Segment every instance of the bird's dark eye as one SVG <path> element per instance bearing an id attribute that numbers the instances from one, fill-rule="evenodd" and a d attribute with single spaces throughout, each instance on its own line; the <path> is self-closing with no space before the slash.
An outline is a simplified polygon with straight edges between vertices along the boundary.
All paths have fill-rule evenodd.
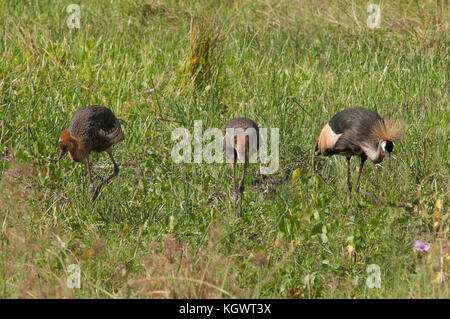
<path id="1" fill-rule="evenodd" d="M 391 153 L 393 150 L 394 146 L 392 141 L 387 141 L 386 144 L 385 148 L 387 152 Z"/>

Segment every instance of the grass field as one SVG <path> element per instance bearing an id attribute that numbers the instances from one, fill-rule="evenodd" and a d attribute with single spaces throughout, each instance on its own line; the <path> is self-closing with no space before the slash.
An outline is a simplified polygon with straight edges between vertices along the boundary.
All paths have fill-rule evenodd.
<path id="1" fill-rule="evenodd" d="M 449 236 L 449 25 L 449 1 L 381 1 L 381 28 L 368 28 L 367 1 L 270 0 L 212 1 L 147 0 L 80 2 L 80 28 L 67 27 L 69 1 L 5 1 L 0 8 L 0 268 L 0 298 L 449 298 L 450 241 Z M 183 126 L 193 132 L 195 120 L 203 120 L 203 128 L 222 128 L 228 119 L 242 115 L 254 119 L 260 127 L 280 129 L 280 168 L 274 175 L 258 176 L 258 164 L 250 164 L 245 186 L 243 216 L 239 219 L 230 198 L 232 169 L 229 164 L 175 164 L 171 157 L 173 129 Z M 361 188 L 376 193 L 381 203 L 379 208 L 367 197 L 354 193 L 352 216 L 347 198 L 345 158 L 336 156 L 324 159 L 313 158 L 313 146 L 322 126 L 339 110 L 361 105 L 404 123 L 404 137 L 395 146 L 390 166 L 367 163 L 362 175 Z M 73 163 L 67 156 L 57 165 L 59 133 L 67 128 L 74 110 L 94 103 L 112 108 L 122 125 L 126 139 L 115 147 L 115 158 L 121 165 L 120 175 L 104 187 L 95 205 L 91 205 L 85 163 Z M 91 156 L 96 182 L 113 170 L 106 153 Z M 66 285 L 74 263 L 81 271 L 81 288 L 71 289 Z M 417 239 L 432 244 L 428 251 L 420 252 L 413 248 Z M 369 285 L 378 274 L 370 270 L 373 263 L 379 267 L 379 288 Z M 314 162 L 322 167 L 321 177 L 313 169 Z M 353 159 L 353 180 L 360 161 Z"/>

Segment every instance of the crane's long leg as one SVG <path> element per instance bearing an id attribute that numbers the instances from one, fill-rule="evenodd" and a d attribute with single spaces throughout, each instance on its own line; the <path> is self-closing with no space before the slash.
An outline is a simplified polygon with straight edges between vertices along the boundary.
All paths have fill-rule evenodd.
<path id="1" fill-rule="evenodd" d="M 119 167 L 116 163 L 113 157 L 111 147 L 106 150 L 110 158 L 113 163 L 114 167 L 113 173 L 107 178 L 100 183 L 97 187 L 95 191 L 94 195 L 92 198 L 92 203 L 96 199 L 104 183 L 108 182 L 111 179 L 117 175 L 118 175 L 119 171 Z"/>
<path id="2" fill-rule="evenodd" d="M 246 168 L 248 163 L 246 160 L 243 165 L 243 171 L 239 185 L 240 198 L 239 207 L 239 215 L 241 218 L 242 214 L 242 200 L 244 189 L 244 183 Z"/>
<path id="3" fill-rule="evenodd" d="M 359 186 L 359 182 L 362 171 L 366 160 L 364 157 L 361 157 L 361 161 L 359 171 L 356 182 L 356 191 L 358 192 L 360 191 Z"/>
<path id="4" fill-rule="evenodd" d="M 347 157 L 347 175 L 348 193 L 348 200 L 351 205 L 351 198 L 352 186 L 350 181 L 351 175 L 351 171 L 350 166 L 351 157 Z"/>
<path id="5" fill-rule="evenodd" d="M 89 159 L 89 155 L 87 155 L 86 159 L 87 165 L 87 169 L 88 175 L 90 186 L 89 188 L 91 197 L 94 196 L 95 192 L 95 191 L 92 178 L 91 171 L 90 163 Z"/>
<path id="6" fill-rule="evenodd" d="M 361 162 L 359 172 L 356 183 L 356 191 L 359 193 L 363 194 L 363 195 L 371 197 L 374 202 L 378 205 L 380 205 L 379 204 L 375 195 L 376 194 L 370 193 L 372 192 L 367 192 L 360 190 L 359 186 L 359 182 L 362 171 L 366 160 L 366 158 L 362 157 L 361 158 Z"/>
<path id="7" fill-rule="evenodd" d="M 234 205 L 236 208 L 237 195 L 236 178 L 236 162 L 234 162 L 232 163 L 233 173 L 233 195 Z"/>

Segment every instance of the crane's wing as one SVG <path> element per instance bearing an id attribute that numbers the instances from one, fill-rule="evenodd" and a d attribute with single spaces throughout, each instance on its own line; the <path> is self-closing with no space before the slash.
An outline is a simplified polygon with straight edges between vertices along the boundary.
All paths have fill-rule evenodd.
<path id="1" fill-rule="evenodd" d="M 356 108 L 346 109 L 334 115 L 328 123 L 323 128 L 316 143 L 316 150 L 319 154 L 330 155 L 337 154 L 350 155 L 359 154 L 362 152 L 361 147 L 362 143 L 376 147 L 371 136 L 371 127 L 379 120 L 384 121 L 376 112 L 360 107 Z"/>
<path id="2" fill-rule="evenodd" d="M 111 110 L 105 107 L 97 105 L 93 105 L 77 110 L 74 114 L 71 120 L 70 128 L 71 135 L 83 140 L 86 143 L 92 144 L 94 148 L 98 146 L 102 148 L 106 148 L 124 139 L 124 137 L 121 126 L 118 120 L 114 115 Z"/>

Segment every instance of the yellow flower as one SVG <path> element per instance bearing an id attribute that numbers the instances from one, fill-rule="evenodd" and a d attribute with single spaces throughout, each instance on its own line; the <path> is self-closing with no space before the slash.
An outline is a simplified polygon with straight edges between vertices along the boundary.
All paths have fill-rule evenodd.
<path id="1" fill-rule="evenodd" d="M 442 279 L 443 275 L 442 277 L 442 272 L 438 272 L 436 275 L 435 280 L 436 283 L 438 284 L 442 283 Z"/>
<path id="2" fill-rule="evenodd" d="M 356 262 L 356 253 L 355 248 L 351 245 L 350 244 L 347 246 L 348 258 L 350 259 L 354 258 Z"/>
<path id="3" fill-rule="evenodd" d="M 128 226 L 126 223 L 122 230 L 122 235 L 123 237 L 127 235 L 128 233 Z"/>
<path id="4" fill-rule="evenodd" d="M 353 246 L 352 245 L 348 245 L 347 248 L 348 254 L 351 255 L 352 255 L 352 254 L 354 251 L 355 250 Z"/>
<path id="5" fill-rule="evenodd" d="M 442 200 L 439 198 L 436 202 L 435 206 L 438 211 L 441 211 L 442 209 Z"/>
<path id="6" fill-rule="evenodd" d="M 279 239 L 279 238 L 275 240 L 273 244 L 274 247 L 279 247 L 283 245 L 284 244 L 284 240 L 283 239 Z"/>
<path id="7" fill-rule="evenodd" d="M 292 177 L 292 184 L 294 184 L 298 181 L 300 173 L 300 168 L 298 168 L 294 170 Z"/>
<path id="8" fill-rule="evenodd" d="M 441 217 L 439 212 L 436 212 L 434 215 L 435 220 L 439 221 Z"/>

